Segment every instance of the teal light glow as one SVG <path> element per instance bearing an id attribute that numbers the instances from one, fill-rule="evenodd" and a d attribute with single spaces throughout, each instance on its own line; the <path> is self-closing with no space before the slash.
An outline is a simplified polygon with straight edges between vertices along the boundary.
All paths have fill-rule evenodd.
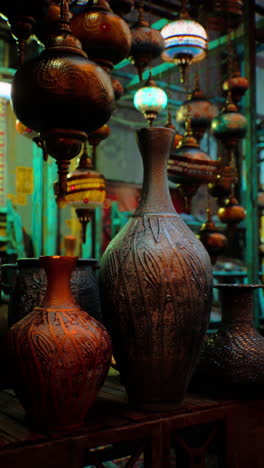
<path id="1" fill-rule="evenodd" d="M 136 109 L 143 113 L 147 111 L 151 111 L 157 113 L 166 108 L 168 100 L 167 95 L 162 89 L 156 86 L 147 86 L 140 89 L 135 93 L 134 98 L 134 105 Z"/>

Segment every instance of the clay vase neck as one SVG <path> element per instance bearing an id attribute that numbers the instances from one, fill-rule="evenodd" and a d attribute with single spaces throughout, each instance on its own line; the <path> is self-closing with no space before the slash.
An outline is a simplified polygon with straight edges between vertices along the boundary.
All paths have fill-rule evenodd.
<path id="1" fill-rule="evenodd" d="M 170 213 L 175 214 L 176 212 L 172 202 L 168 186 L 167 169 L 167 163 L 174 138 L 175 132 L 173 129 L 163 127 L 141 128 L 137 133 L 138 144 L 142 157 L 144 169 L 144 176 L 142 192 L 140 204 L 134 214 L 135 217 L 153 213 L 157 213 L 161 214 Z"/>
<path id="2" fill-rule="evenodd" d="M 47 288 L 45 296 L 41 305 L 41 308 L 56 309 L 68 309 L 73 308 L 78 311 L 79 307 L 75 304 L 75 300 L 71 292 L 70 285 L 71 274 L 77 263 L 77 257 L 63 256 L 44 256 L 40 258 L 40 265 L 45 269 L 47 276 Z"/>
<path id="3" fill-rule="evenodd" d="M 220 291 L 222 307 L 222 320 L 224 323 L 231 322 L 247 322 L 252 323 L 254 310 L 253 305 L 254 292 L 256 288 L 263 287 L 263 285 L 256 285 L 234 284 L 220 284 L 216 286 Z"/>

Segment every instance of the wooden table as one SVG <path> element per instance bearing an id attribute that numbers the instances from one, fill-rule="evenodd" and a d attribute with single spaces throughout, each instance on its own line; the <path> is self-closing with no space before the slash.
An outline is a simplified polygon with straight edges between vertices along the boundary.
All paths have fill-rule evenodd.
<path id="1" fill-rule="evenodd" d="M 120 385 L 107 380 L 94 406 L 90 412 L 86 427 L 81 431 L 69 434 L 47 434 L 31 432 L 24 420 L 24 411 L 11 390 L 0 391 L 0 468 L 82 468 L 86 465 L 92 464 L 99 468 L 103 467 L 103 461 L 125 456 L 129 456 L 126 467 L 133 467 L 136 461 L 144 454 L 144 468 L 168 468 L 177 464 L 177 468 L 264 468 L 264 401 L 231 401 L 227 402 L 210 400 L 189 394 L 180 410 L 168 413 L 147 413 L 134 410 L 128 407 L 124 390 Z"/>

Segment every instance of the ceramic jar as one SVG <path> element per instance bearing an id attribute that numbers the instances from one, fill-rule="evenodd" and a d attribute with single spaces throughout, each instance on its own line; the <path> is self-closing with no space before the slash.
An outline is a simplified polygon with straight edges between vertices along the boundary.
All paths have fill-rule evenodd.
<path id="1" fill-rule="evenodd" d="M 41 257 L 40 262 L 47 275 L 47 289 L 41 307 L 36 307 L 28 315 L 12 326 L 8 333 L 7 339 L 8 345 L 8 359 L 15 391 L 26 411 L 28 423 L 38 430 L 57 431 L 71 431 L 83 425 L 89 409 L 93 403 L 108 371 L 111 359 L 111 340 L 105 328 L 101 324 L 75 304 L 69 285 L 72 270 L 76 262 L 76 257 L 56 257 Z"/>
<path id="2" fill-rule="evenodd" d="M 259 393 L 262 398 L 264 385 L 264 338 L 256 329 L 253 320 L 253 294 L 255 290 L 264 285 L 226 284 L 220 284 L 216 286 L 220 290 L 222 306 L 222 322 L 219 327 L 217 332 L 208 336 L 204 343 L 199 363 L 192 380 L 191 386 L 191 390 L 210 394 L 219 398 L 230 398 L 247 397 Z"/>

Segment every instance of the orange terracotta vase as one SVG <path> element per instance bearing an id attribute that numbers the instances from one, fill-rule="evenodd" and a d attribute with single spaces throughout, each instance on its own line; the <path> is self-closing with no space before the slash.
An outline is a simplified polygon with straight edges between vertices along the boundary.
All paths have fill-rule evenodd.
<path id="1" fill-rule="evenodd" d="M 33 311 L 13 326 L 8 332 L 9 363 L 16 393 L 26 411 L 29 423 L 40 430 L 58 431 L 75 429 L 83 425 L 89 409 L 93 403 L 103 383 L 110 365 L 111 355 L 111 340 L 105 328 L 96 320 L 77 306 L 71 292 L 69 283 L 72 271 L 75 266 L 77 257 L 55 256 L 53 257 L 40 257 L 41 264 L 46 270 L 48 281 L 47 290 L 41 307 L 35 307 Z"/>

